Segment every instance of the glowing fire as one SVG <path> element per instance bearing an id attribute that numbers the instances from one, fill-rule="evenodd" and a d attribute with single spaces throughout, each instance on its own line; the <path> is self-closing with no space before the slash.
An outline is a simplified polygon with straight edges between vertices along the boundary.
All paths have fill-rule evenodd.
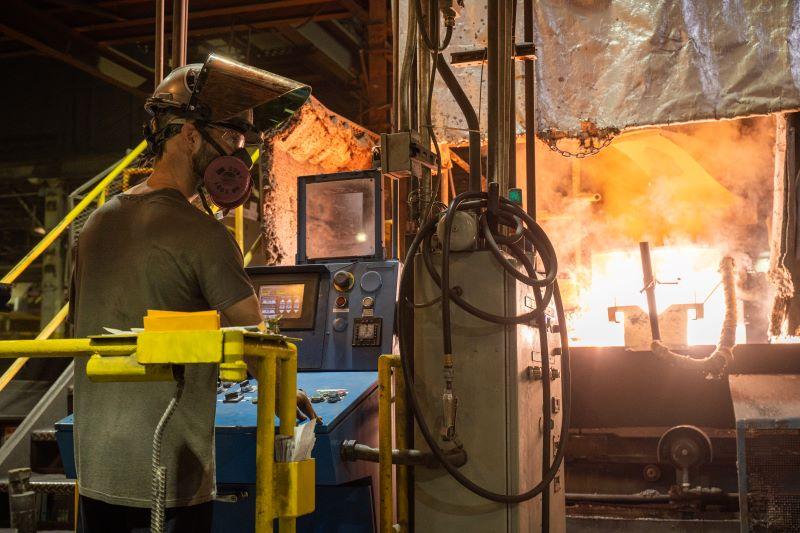
<path id="1" fill-rule="evenodd" d="M 741 298 L 748 300 L 748 312 L 753 314 L 754 302 L 767 302 L 769 294 L 755 283 L 744 289 L 744 281 L 763 278 L 766 267 L 757 263 L 768 255 L 774 162 L 774 122 L 770 117 L 738 121 L 724 121 L 627 132 L 616 138 L 607 148 L 586 159 L 564 158 L 545 149 L 537 152 L 537 215 L 558 253 L 561 286 L 568 312 L 570 337 L 575 345 L 626 345 L 646 349 L 651 339 L 638 242 L 649 241 L 655 276 L 660 283 L 656 287 L 657 310 L 662 314 L 662 340 L 671 332 L 672 345 L 717 344 L 725 311 L 719 264 L 724 255 L 733 254 L 743 286 L 739 294 L 737 342 L 745 341 Z M 609 307 L 639 306 L 619 313 L 609 321 Z M 696 320 L 692 304 L 703 304 L 704 316 Z M 519 144 L 517 163 L 525 160 Z M 519 166 L 517 185 L 525 169 Z"/>
<path id="2" fill-rule="evenodd" d="M 586 285 L 576 289 L 572 296 L 578 307 L 569 315 L 570 333 L 574 345 L 624 345 L 624 320 L 618 315 L 619 323 L 609 322 L 608 307 L 636 305 L 646 311 L 647 307 L 643 284 L 641 257 L 638 249 L 592 254 L 591 267 Z M 724 300 L 717 266 L 723 254 L 717 249 L 694 245 L 655 247 L 651 252 L 654 272 L 659 283 L 656 287 L 657 310 L 661 313 L 674 304 L 689 304 L 704 303 L 704 317 L 693 321 L 694 313 L 690 313 L 687 328 L 687 344 L 715 344 L 719 336 L 724 316 Z M 744 327 L 742 323 L 737 329 L 737 336 L 744 340 Z"/>

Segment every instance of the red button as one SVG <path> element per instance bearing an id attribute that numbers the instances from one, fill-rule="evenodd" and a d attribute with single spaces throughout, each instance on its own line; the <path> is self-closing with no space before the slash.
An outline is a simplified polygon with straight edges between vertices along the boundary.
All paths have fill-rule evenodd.
<path id="1" fill-rule="evenodd" d="M 343 308 L 347 306 L 348 301 L 346 297 L 344 296 L 338 296 L 335 301 L 335 305 L 339 308 Z"/>

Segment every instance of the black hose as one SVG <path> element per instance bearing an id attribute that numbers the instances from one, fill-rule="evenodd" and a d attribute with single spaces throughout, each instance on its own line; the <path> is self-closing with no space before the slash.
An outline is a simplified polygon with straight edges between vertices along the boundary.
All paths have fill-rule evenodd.
<path id="1" fill-rule="evenodd" d="M 547 372 L 542 378 L 549 381 L 549 364 L 543 315 L 545 309 L 552 299 L 556 309 L 561 341 L 563 407 L 559 446 L 541 481 L 529 490 L 519 494 L 502 494 L 487 489 L 470 480 L 448 461 L 423 416 L 414 388 L 414 377 L 409 356 L 411 331 L 401 311 L 397 316 L 402 368 L 407 385 L 408 402 L 424 439 L 442 466 L 457 482 L 472 492 L 489 500 L 507 504 L 519 503 L 532 499 L 547 489 L 558 471 L 563 460 L 570 422 L 570 409 L 571 405 L 569 349 L 565 314 L 556 278 L 557 270 L 556 254 L 544 231 L 517 205 L 502 198 L 499 199 L 497 222 L 501 226 L 509 226 L 512 221 L 521 220 L 524 225 L 521 233 L 529 240 L 540 257 L 545 273 L 542 279 L 537 278 L 532 262 L 517 243 L 520 239 L 510 239 L 498 232 L 484 233 L 490 249 L 503 267 L 510 273 L 518 269 L 504 256 L 499 246 L 505 246 L 509 253 L 521 262 L 527 274 L 525 278 L 538 296 L 535 309 L 531 312 L 511 317 L 492 314 L 474 307 L 458 295 L 454 287 L 449 287 L 450 233 L 456 211 L 472 211 L 485 219 L 490 202 L 489 193 L 469 191 L 456 196 L 445 217 L 441 277 L 435 270 L 430 254 L 431 238 L 436 230 L 436 219 L 427 220 L 414 238 L 408 250 L 400 282 L 400 301 L 412 301 L 409 271 L 420 248 L 423 261 L 430 276 L 441 289 L 444 354 L 452 354 L 452 334 L 450 320 L 450 304 L 451 300 L 467 312 L 488 321 L 501 324 L 529 324 L 534 320 L 543 338 L 542 363 Z M 550 399 L 548 394 L 542 404 L 546 405 L 543 422 L 549 427 Z"/>
<path id="2" fill-rule="evenodd" d="M 452 36 L 453 26 L 450 22 L 446 26 L 446 32 L 444 41 L 440 46 L 438 42 L 438 34 L 436 37 L 429 35 L 424 26 L 424 18 L 422 15 L 420 0 L 411 0 L 413 1 L 420 34 L 426 47 L 433 53 L 439 53 L 445 50 L 449 46 Z M 438 25 L 438 18 L 437 16 L 436 24 Z M 438 14 L 438 8 L 432 8 L 437 10 Z"/>
<path id="3" fill-rule="evenodd" d="M 439 53 L 436 67 L 442 79 L 451 93 L 464 116 L 469 132 L 469 191 L 481 191 L 481 149 L 480 126 L 479 118 L 469 99 L 443 56 Z"/>

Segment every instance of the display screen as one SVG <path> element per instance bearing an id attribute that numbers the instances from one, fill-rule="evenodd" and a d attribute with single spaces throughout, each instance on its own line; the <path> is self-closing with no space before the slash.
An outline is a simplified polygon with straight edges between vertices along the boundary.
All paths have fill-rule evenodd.
<path id="1" fill-rule="evenodd" d="M 259 300 L 262 316 L 265 320 L 280 317 L 284 319 L 298 319 L 302 317 L 303 313 L 303 304 L 305 285 L 304 283 L 294 283 L 290 284 L 261 285 L 259 289 Z"/>
<path id="2" fill-rule="evenodd" d="M 310 183 L 306 184 L 306 254 L 309 259 L 318 259 L 344 257 L 361 257 L 374 255 L 376 250 L 375 235 L 376 203 L 375 198 L 375 181 L 371 177 Z"/>

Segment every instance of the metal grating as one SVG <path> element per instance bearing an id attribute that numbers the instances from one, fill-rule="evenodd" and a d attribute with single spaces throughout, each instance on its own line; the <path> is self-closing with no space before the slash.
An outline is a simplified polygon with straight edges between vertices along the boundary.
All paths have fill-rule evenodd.
<path id="1" fill-rule="evenodd" d="M 800 429 L 747 429 L 745 439 L 745 455 L 747 478 L 747 519 L 749 531 L 755 533 L 767 532 L 771 533 L 800 532 Z"/>

